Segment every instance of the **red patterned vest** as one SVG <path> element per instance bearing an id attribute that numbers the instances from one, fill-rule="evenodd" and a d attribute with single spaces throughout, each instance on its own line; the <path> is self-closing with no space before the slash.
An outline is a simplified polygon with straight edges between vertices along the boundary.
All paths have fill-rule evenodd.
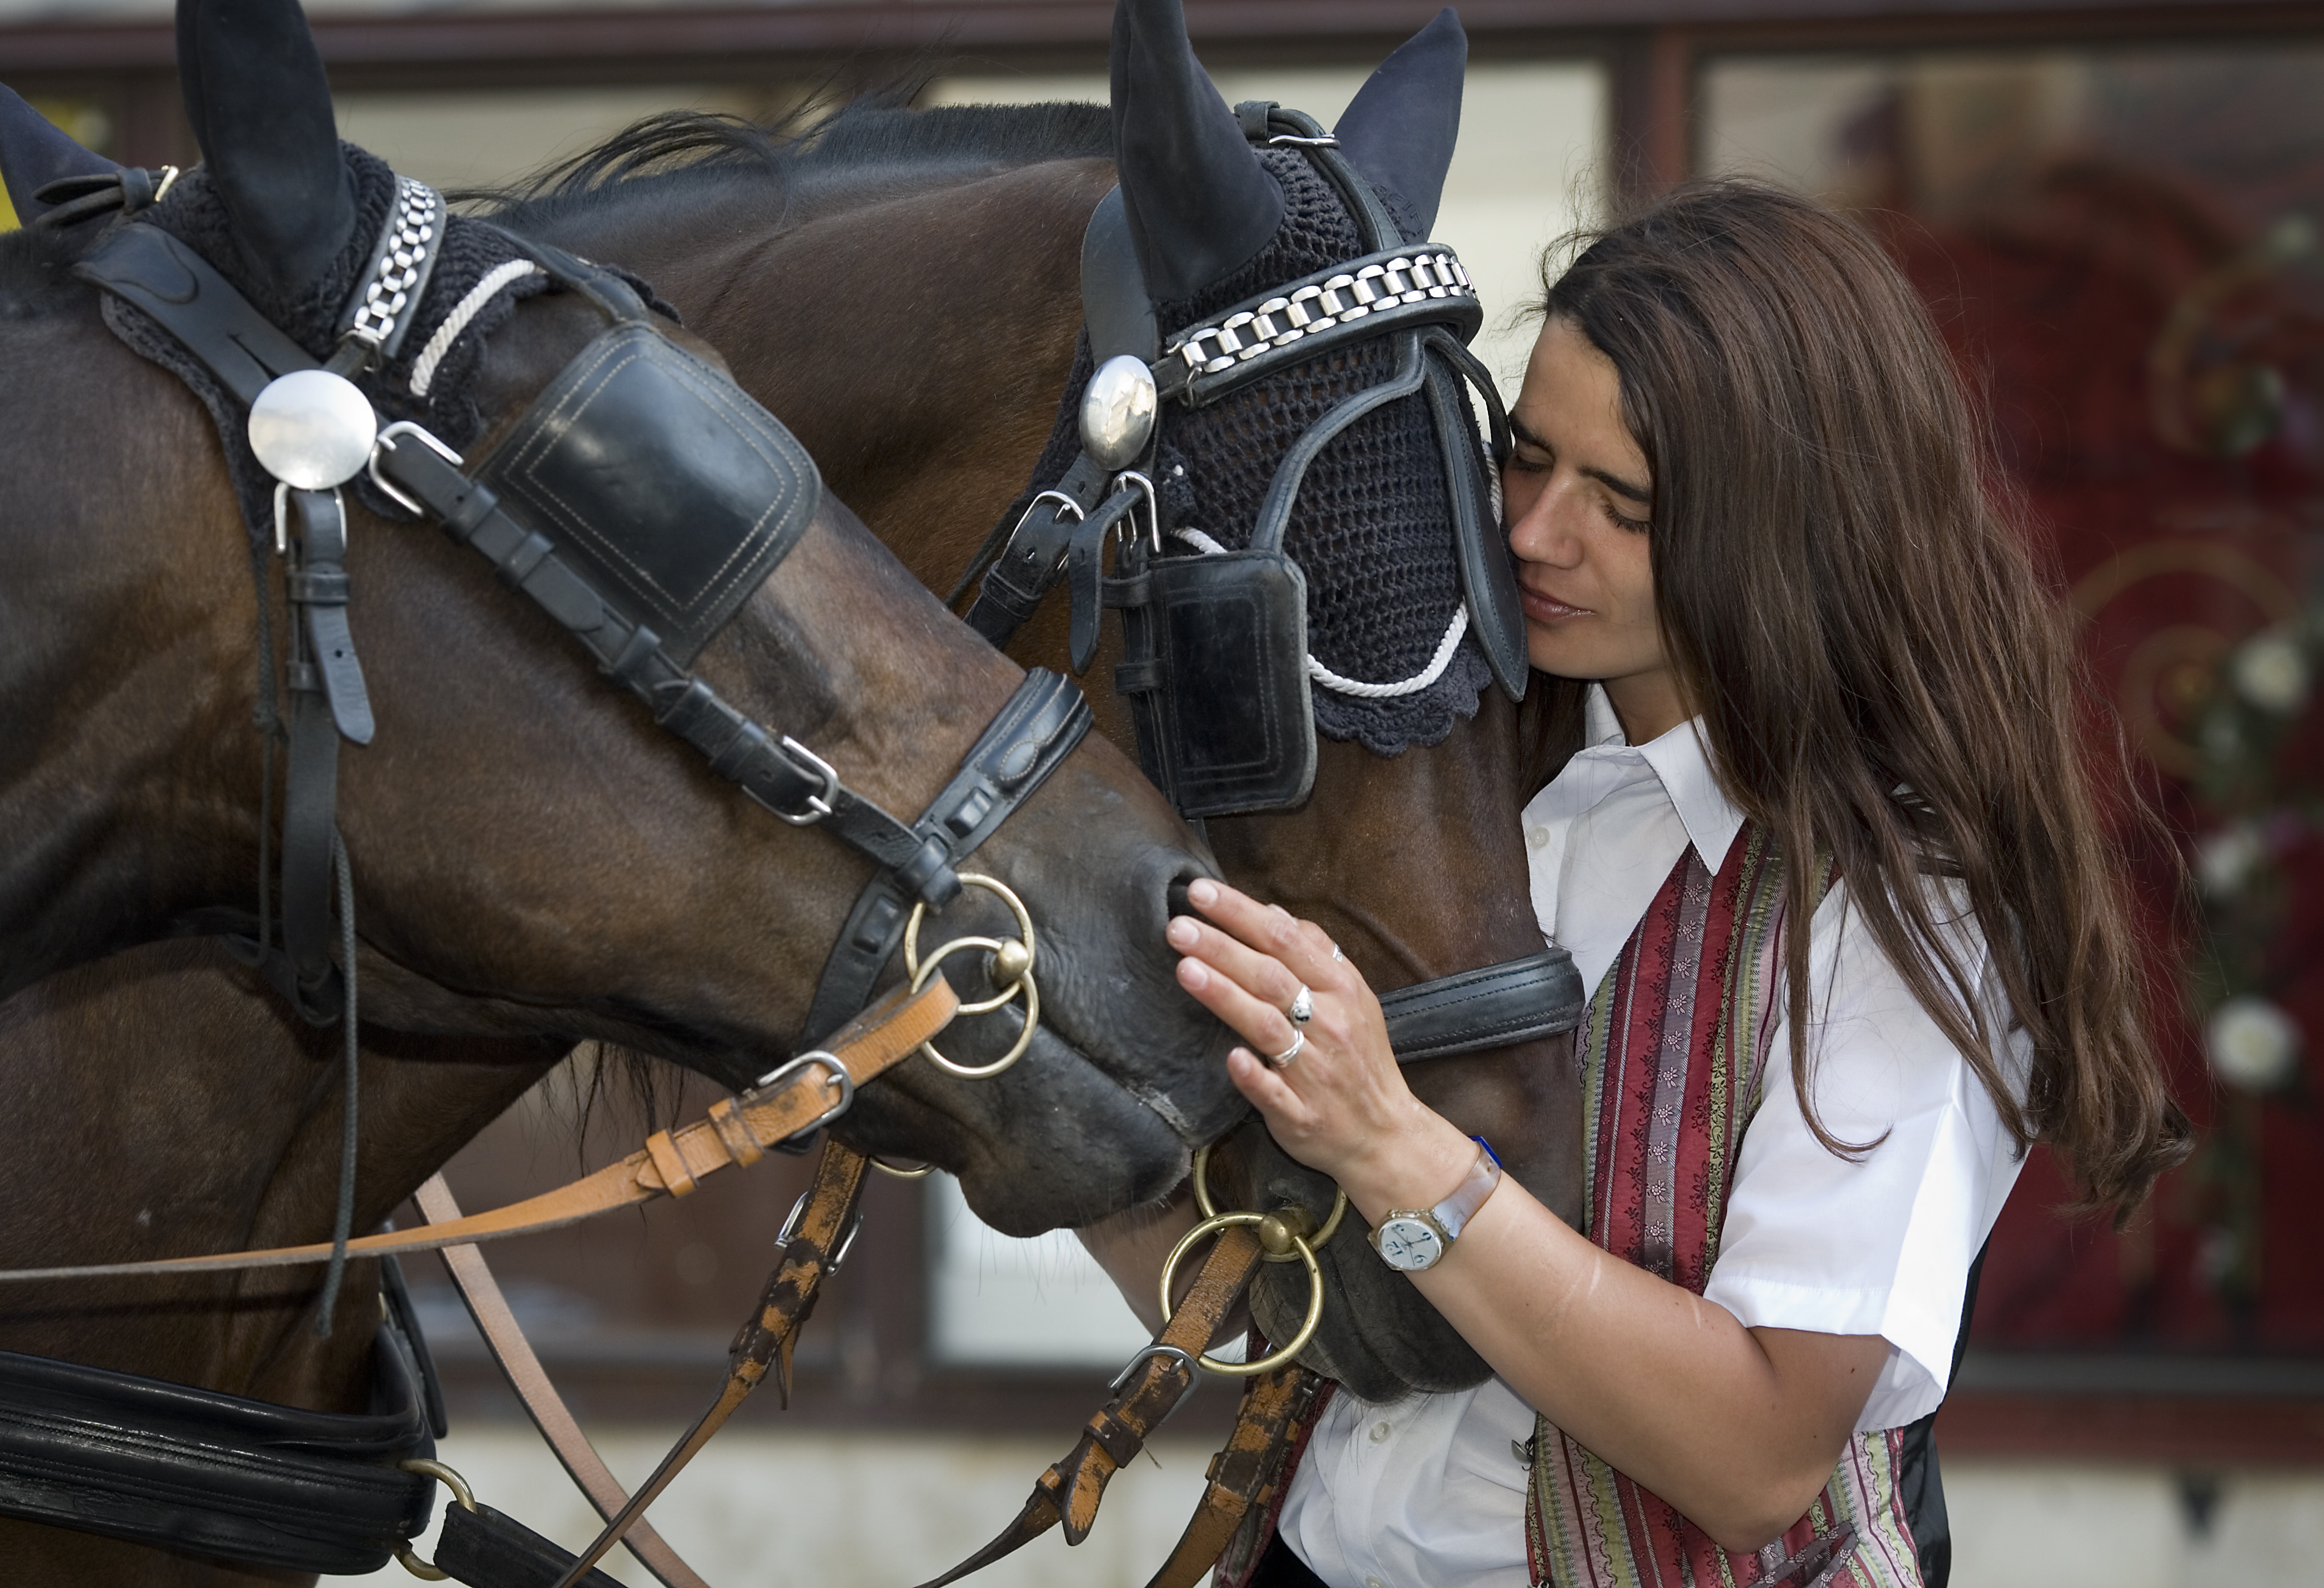
<path id="1" fill-rule="evenodd" d="M 1600 1246 L 1700 1296 L 1714 1263 L 1743 1132 L 1758 1105 L 1766 1065 L 1790 1061 L 1768 1051 L 1781 1013 L 1774 1006 L 1788 916 L 1784 867 L 1756 824 L 1748 824 L 1714 878 L 1690 845 L 1598 988 L 1576 1039 L 1586 1108 L 1588 1235 Z M 1544 1418 L 1537 1423 L 1526 1532 L 1534 1583 L 1572 1588 L 1918 1588 L 1923 1579 L 1895 1478 L 1902 1430 L 1854 1436 L 1832 1477 L 1804 1515 L 1775 1541 L 1754 1553 L 1726 1552 L 1669 1505 L 1578 1445 Z"/>

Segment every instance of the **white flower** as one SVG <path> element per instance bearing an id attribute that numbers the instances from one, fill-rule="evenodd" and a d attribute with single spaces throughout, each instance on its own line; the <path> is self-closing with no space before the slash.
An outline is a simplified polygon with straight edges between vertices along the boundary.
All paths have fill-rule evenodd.
<path id="1" fill-rule="evenodd" d="M 2305 704 L 2310 687 L 2310 668 L 2305 652 L 2294 632 L 2286 627 L 2263 631 L 2238 648 L 2231 660 L 2231 675 L 2237 692 L 2255 707 L 2286 716 Z"/>
<path id="2" fill-rule="evenodd" d="M 2267 1091 L 2286 1083 L 2293 1074 L 2301 1044 L 2301 1030 L 2287 1013 L 2268 999 L 2248 995 L 2229 999 L 2214 1010 L 2207 1025 L 2208 1049 L 2213 1069 L 2227 1082 L 2251 1091 Z"/>
<path id="3" fill-rule="evenodd" d="M 2264 859 L 2267 849 L 2255 823 L 2241 820 L 2199 839 L 2193 863 L 2202 894 L 2216 900 L 2230 899 L 2241 891 L 2257 865 Z"/>

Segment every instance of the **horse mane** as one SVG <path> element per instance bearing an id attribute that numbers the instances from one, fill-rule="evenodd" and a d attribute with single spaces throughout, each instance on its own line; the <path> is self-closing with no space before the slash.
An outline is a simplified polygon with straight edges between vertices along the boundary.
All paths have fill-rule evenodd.
<path id="1" fill-rule="evenodd" d="M 817 116 L 814 106 L 764 124 L 728 114 L 673 110 L 647 116 L 592 148 L 504 188 L 470 189 L 451 195 L 486 218 L 520 226 L 575 220 L 645 194 L 681 190 L 698 200 L 703 184 L 746 183 L 761 201 L 770 193 L 788 197 L 810 189 L 860 193 L 865 201 L 896 186 L 941 180 L 973 170 L 1006 169 L 1056 160 L 1112 157 L 1111 111 L 1104 105 L 1069 103 L 908 108 L 884 95 L 861 97 L 831 115 Z"/>

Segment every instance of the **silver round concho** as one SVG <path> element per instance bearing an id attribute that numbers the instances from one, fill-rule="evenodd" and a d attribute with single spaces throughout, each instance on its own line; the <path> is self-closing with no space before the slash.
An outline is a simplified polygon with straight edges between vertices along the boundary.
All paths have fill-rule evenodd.
<path id="1" fill-rule="evenodd" d="M 1124 469 L 1142 454 L 1154 428 L 1157 399 L 1153 374 L 1146 363 L 1133 355 L 1120 354 L 1108 360 L 1094 372 L 1086 388 L 1079 413 L 1079 429 L 1084 447 L 1093 460 L 1110 472 Z"/>
<path id="2" fill-rule="evenodd" d="M 356 387 L 340 376 L 319 369 L 290 372 L 270 382 L 252 403 L 247 435 L 256 459 L 272 476 L 296 489 L 319 491 L 339 487 L 363 469 L 371 454 L 379 427 L 372 406 Z"/>

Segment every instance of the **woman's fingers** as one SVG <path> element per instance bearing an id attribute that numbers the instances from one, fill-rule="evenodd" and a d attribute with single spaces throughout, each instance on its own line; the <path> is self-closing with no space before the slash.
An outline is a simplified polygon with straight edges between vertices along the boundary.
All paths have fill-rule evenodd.
<path id="1" fill-rule="evenodd" d="M 1218 969 L 1204 958 L 1193 955 L 1180 960 L 1177 974 L 1181 986 L 1263 1053 L 1278 1053 L 1292 1046 L 1294 1027 L 1280 1007 L 1254 995 L 1231 976 Z"/>
<path id="2" fill-rule="evenodd" d="M 1167 936 L 1172 946 L 1229 978 L 1261 1002 L 1283 1010 L 1288 1008 L 1301 984 L 1296 975 L 1275 956 L 1251 947 L 1228 932 L 1184 915 L 1172 921 Z"/>
<path id="3" fill-rule="evenodd" d="M 1344 961 L 1333 959 L 1333 944 L 1321 928 L 1295 917 L 1279 906 L 1263 904 L 1225 884 L 1202 878 L 1189 886 L 1189 900 L 1224 932 L 1277 960 L 1292 974 L 1295 985 L 1285 989 L 1286 1002 L 1300 983 L 1314 987 L 1338 985 L 1340 976 L 1352 973 Z"/>

